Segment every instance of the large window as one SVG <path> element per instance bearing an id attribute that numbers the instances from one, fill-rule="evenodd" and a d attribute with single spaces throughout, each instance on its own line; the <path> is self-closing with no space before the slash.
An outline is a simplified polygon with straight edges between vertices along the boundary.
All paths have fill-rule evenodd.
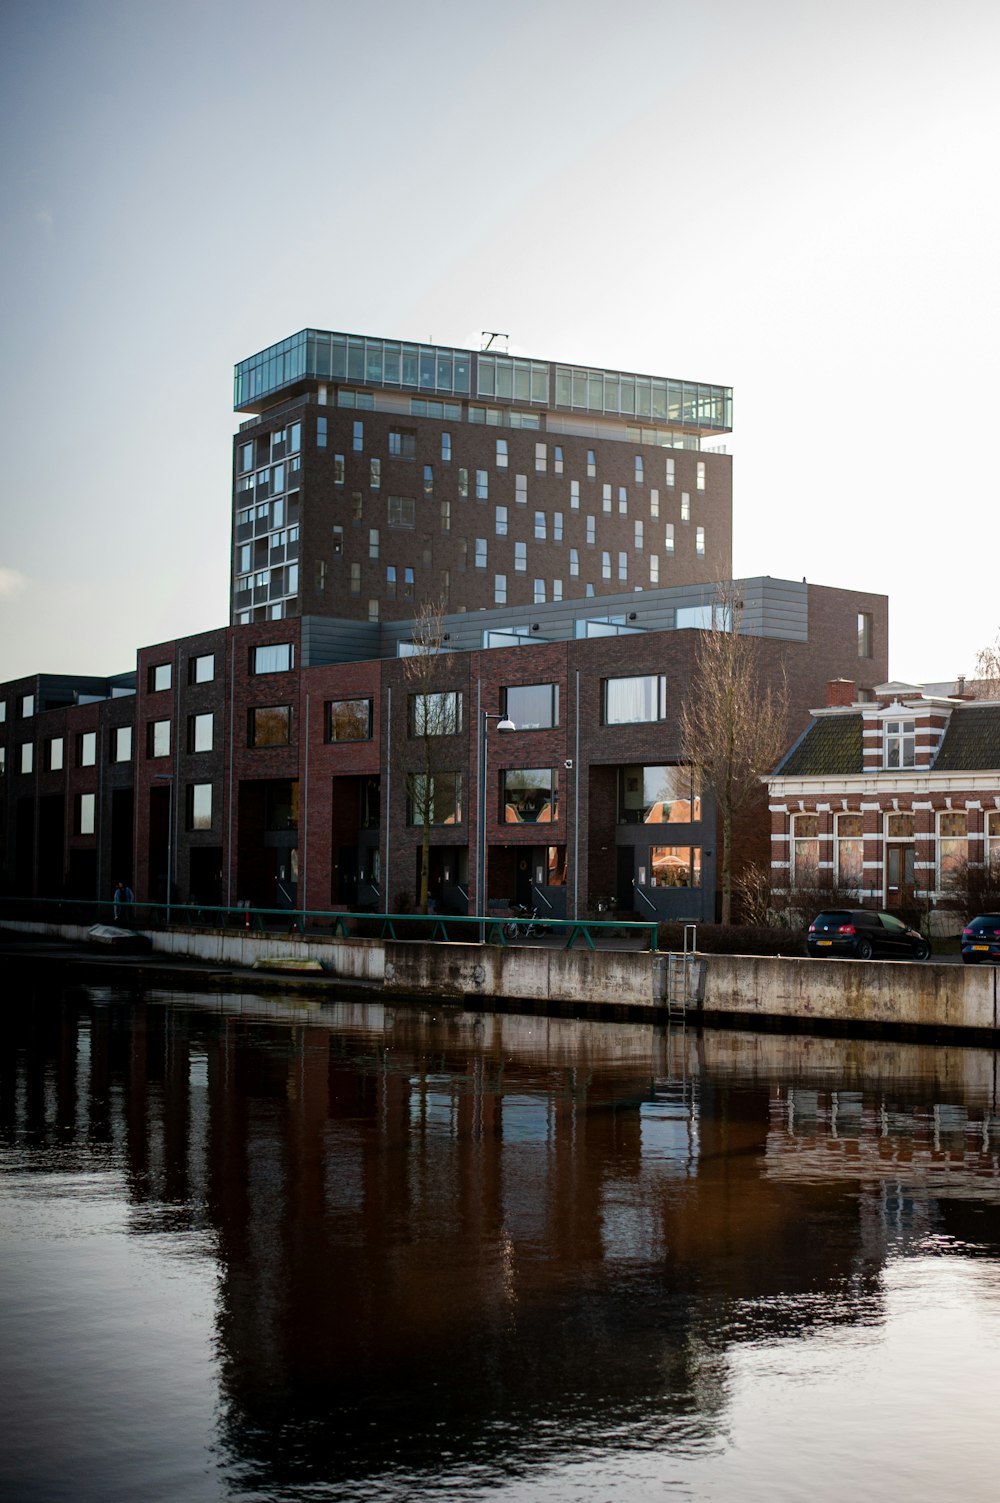
<path id="1" fill-rule="evenodd" d="M 416 430 L 406 429 L 391 429 L 388 438 L 390 456 L 397 458 L 412 459 L 416 456 L 417 439 Z"/>
<path id="2" fill-rule="evenodd" d="M 885 759 L 884 764 L 886 769 L 912 768 L 915 764 L 915 728 L 913 719 L 904 720 L 886 720 L 884 728 Z"/>
<path id="3" fill-rule="evenodd" d="M 189 683 L 195 684 L 213 681 L 215 676 L 215 653 L 196 655 L 190 660 L 188 669 Z"/>
<path id="4" fill-rule="evenodd" d="M 251 648 L 251 672 L 257 675 L 288 671 L 294 667 L 294 644 L 285 642 Z"/>
<path id="5" fill-rule="evenodd" d="M 407 821 L 410 826 L 437 825 L 454 825 L 462 822 L 462 778 L 460 772 L 435 773 L 428 778 L 422 775 L 414 775 L 409 781 Z"/>
<path id="6" fill-rule="evenodd" d="M 940 892 L 954 885 L 966 861 L 968 852 L 968 818 L 966 812 L 944 811 L 937 815 L 937 885 Z"/>
<path id="7" fill-rule="evenodd" d="M 510 686 L 503 691 L 503 711 L 519 730 L 550 728 L 559 724 L 559 686 L 552 683 Z"/>
<path id="8" fill-rule="evenodd" d="M 840 887 L 859 892 L 863 884 L 863 815 L 847 813 L 837 815 L 836 822 L 835 867 L 835 882 Z"/>
<path id="9" fill-rule="evenodd" d="M 46 765 L 49 771 L 63 770 L 64 764 L 64 738 L 60 736 L 51 738 L 47 744 L 47 752 Z"/>
<path id="10" fill-rule="evenodd" d="M 161 758 L 170 756 L 171 744 L 171 722 L 167 720 L 156 720 L 147 723 L 147 756 L 151 758 Z"/>
<path id="11" fill-rule="evenodd" d="M 188 716 L 188 751 L 192 753 L 210 752 L 213 748 L 214 738 L 214 715 L 210 712 Z"/>
<path id="12" fill-rule="evenodd" d="M 372 732 L 372 701 L 368 699 L 352 699 L 329 702 L 326 707 L 326 739 L 330 742 L 353 742 L 370 740 Z"/>
<path id="13" fill-rule="evenodd" d="M 858 657 L 865 659 L 872 657 L 872 636 L 873 618 L 870 612 L 859 612 L 857 617 L 858 637 Z"/>
<path id="14" fill-rule="evenodd" d="M 558 817 L 558 772 L 555 768 L 506 770 L 502 776 L 502 815 L 504 823 L 550 823 Z"/>
<path id="15" fill-rule="evenodd" d="M 604 684 L 604 721 L 606 725 L 655 722 L 665 719 L 665 701 L 666 695 L 664 675 L 643 675 L 639 676 L 607 679 Z"/>
<path id="16" fill-rule="evenodd" d="M 819 870 L 819 816 L 810 814 L 798 814 L 793 817 L 791 849 L 792 860 L 791 871 L 791 881 L 794 888 L 808 889 L 817 886 Z"/>
<path id="17" fill-rule="evenodd" d="M 32 742 L 23 742 L 20 747 L 20 752 L 19 769 L 22 774 L 28 774 L 33 771 L 34 759 L 34 746 Z"/>
<path id="18" fill-rule="evenodd" d="M 671 847 L 653 847 L 650 851 L 650 885 L 655 887 L 688 888 L 700 888 L 702 847 L 692 846 L 675 846 Z"/>
<path id="19" fill-rule="evenodd" d="M 77 802 L 77 833 L 81 835 L 93 835 L 95 831 L 95 820 L 96 798 L 95 794 L 91 792 L 78 795 Z"/>
<path id="20" fill-rule="evenodd" d="M 399 528 L 413 529 L 415 525 L 415 502 L 413 498 L 389 495 L 388 500 L 388 522 L 390 527 Z"/>
<path id="21" fill-rule="evenodd" d="M 76 752 L 76 765 L 80 767 L 87 767 L 96 765 L 96 732 L 86 732 L 77 735 Z"/>
<path id="22" fill-rule="evenodd" d="M 248 744 L 252 747 L 265 747 L 286 745 L 290 743 L 291 721 L 291 705 L 252 707 L 249 712 L 249 727 Z"/>
<path id="23" fill-rule="evenodd" d="M 436 693 L 410 695 L 409 703 L 409 729 L 412 736 L 427 737 L 455 734 L 462 730 L 463 708 L 463 695 L 456 690 Z"/>
<path id="24" fill-rule="evenodd" d="M 111 758 L 114 763 L 130 762 L 132 758 L 132 726 L 123 726 L 113 729 L 111 739 Z"/>
<path id="25" fill-rule="evenodd" d="M 149 692 L 159 692 L 167 690 L 171 687 L 171 663 L 151 665 L 148 670 L 147 681 Z"/>
<path id="26" fill-rule="evenodd" d="M 633 765 L 620 768 L 618 814 L 619 823 L 682 823 L 699 822 L 702 816 L 700 793 L 695 772 L 691 767 L 680 765 Z"/>
<path id="27" fill-rule="evenodd" d="M 210 830 L 212 825 L 212 783 L 196 783 L 188 786 L 186 793 L 186 826 L 189 831 Z"/>

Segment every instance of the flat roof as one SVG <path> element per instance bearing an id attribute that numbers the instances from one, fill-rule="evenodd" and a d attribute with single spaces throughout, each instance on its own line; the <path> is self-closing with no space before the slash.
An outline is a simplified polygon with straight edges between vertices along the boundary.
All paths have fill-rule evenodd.
<path id="1" fill-rule="evenodd" d="M 718 385 L 533 358 L 492 350 L 481 351 L 306 328 L 236 364 L 234 374 L 234 406 L 237 411 L 258 413 L 283 398 L 325 382 L 503 404 L 629 418 L 705 432 L 727 433 L 732 427 L 732 388 Z"/>

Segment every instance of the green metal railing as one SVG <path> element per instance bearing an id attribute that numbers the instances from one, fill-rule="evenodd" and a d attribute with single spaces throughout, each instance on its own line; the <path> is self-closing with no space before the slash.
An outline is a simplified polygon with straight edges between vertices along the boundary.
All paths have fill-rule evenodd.
<path id="1" fill-rule="evenodd" d="M 66 898 L 0 897 L 0 918 L 7 921 L 50 922 L 90 926 L 104 924 L 152 930 L 175 929 L 246 929 L 261 933 L 442 942 L 471 942 L 484 933 L 486 943 L 502 946 L 556 938 L 567 951 L 579 944 L 594 951 L 601 939 L 635 938 L 643 941 L 642 948 L 657 951 L 658 923 L 649 921 L 538 919 L 507 914 L 493 915 L 391 914 L 279 908 L 257 908 L 244 904 L 225 907 L 200 904 L 132 902 L 120 906 L 116 918 L 114 902 Z"/>

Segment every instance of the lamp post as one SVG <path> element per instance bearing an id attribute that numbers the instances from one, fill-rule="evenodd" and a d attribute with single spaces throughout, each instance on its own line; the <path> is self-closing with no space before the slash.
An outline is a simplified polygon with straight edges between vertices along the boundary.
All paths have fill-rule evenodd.
<path id="1" fill-rule="evenodd" d="M 477 889 L 478 903 L 482 916 L 480 924 L 480 943 L 485 943 L 488 917 L 487 878 L 488 865 L 487 858 L 487 822 L 488 722 L 495 719 L 498 732 L 512 732 L 517 729 L 510 717 L 480 710 L 480 768 L 479 791 L 479 845 L 477 879 Z"/>
<path id="2" fill-rule="evenodd" d="M 173 881 L 173 818 L 174 774 L 158 773 L 153 775 L 156 780 L 168 781 L 168 821 L 167 866 L 166 914 L 166 921 L 168 928 L 171 921 L 171 897 Z"/>

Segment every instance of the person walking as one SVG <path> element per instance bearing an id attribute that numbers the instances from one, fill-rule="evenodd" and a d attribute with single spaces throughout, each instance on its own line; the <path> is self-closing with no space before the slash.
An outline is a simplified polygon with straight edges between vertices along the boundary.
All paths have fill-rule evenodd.
<path id="1" fill-rule="evenodd" d="M 119 880 L 116 886 L 113 899 L 114 909 L 114 919 L 117 924 L 119 920 L 123 909 L 134 901 L 134 896 L 132 890 L 123 880 Z"/>

